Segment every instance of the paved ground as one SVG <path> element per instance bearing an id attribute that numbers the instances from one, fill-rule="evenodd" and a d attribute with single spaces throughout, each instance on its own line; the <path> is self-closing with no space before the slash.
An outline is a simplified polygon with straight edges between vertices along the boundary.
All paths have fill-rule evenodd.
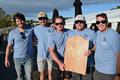
<path id="1" fill-rule="evenodd" d="M 0 52 L 0 80 L 16 80 L 17 75 L 16 75 L 16 71 L 15 71 L 14 63 L 13 63 L 13 57 L 12 57 L 13 55 L 10 55 L 10 62 L 11 62 L 11 67 L 10 68 L 7 68 L 4 66 L 4 61 L 5 59 L 4 58 L 5 58 L 5 53 L 2 53 Z M 35 64 L 34 64 L 34 69 L 33 69 L 33 80 L 39 80 L 39 74 L 37 70 L 37 65 L 36 65 L 36 54 L 34 54 L 34 62 L 35 62 Z M 83 76 L 83 79 L 82 80 L 92 80 L 90 79 L 90 74 L 87 74 L 87 76 Z M 36 52 L 33 52 L 36 53 Z M 36 49 L 36 48 L 35 48 Z M 36 50 L 35 51 L 36 51 Z M 47 80 L 47 79 L 46 79 Z"/>
<path id="2" fill-rule="evenodd" d="M 4 59 L 5 55 L 4 54 L 0 54 L 0 80 L 15 80 L 17 76 L 16 75 L 16 74 L 13 61 L 12 58 L 12 54 L 10 57 L 10 61 L 11 59 L 10 63 L 11 61 L 11 67 L 9 68 L 5 68 L 4 63 Z M 39 74 L 36 68 L 34 67 L 33 75 L 33 79 L 35 80 L 39 80 Z M 90 77 L 90 76 L 88 73 L 87 76 L 83 76 L 83 80 L 91 80 Z M 36 65 L 35 64 L 35 66 L 36 66 Z M 46 80 L 47 80 L 47 79 L 46 78 Z"/>
<path id="3" fill-rule="evenodd" d="M 4 65 L 4 57 L 5 55 L 4 54 L 0 54 L 0 80 L 15 80 L 16 78 L 16 74 L 13 61 L 11 59 L 10 63 L 11 61 L 11 67 L 10 68 L 6 68 Z M 10 60 L 12 57 L 11 55 Z"/>
<path id="4" fill-rule="evenodd" d="M 5 56 L 5 48 L 7 47 L 5 47 L 7 43 L 5 42 L 3 42 L 3 45 L 5 46 L 1 46 L 0 44 L 0 80 L 16 80 L 17 77 L 14 65 L 13 58 L 13 54 L 10 55 L 10 59 L 11 67 L 10 68 L 6 68 L 4 64 Z M 38 78 L 37 74 L 38 76 L 36 61 L 35 63 L 36 59 L 36 54 L 34 54 L 33 58 L 34 56 L 34 69 L 32 70 L 34 70 L 33 74 L 34 72 L 33 76 L 35 76 L 34 79 L 35 80 L 39 80 L 36 78 Z M 36 47 L 35 50 L 36 51 Z M 35 52 L 35 53 L 36 53 L 37 52 Z M 37 73 L 36 74 L 36 72 L 37 72 Z"/>
<path id="5" fill-rule="evenodd" d="M 0 54 L 0 80 L 16 80 L 16 76 L 17 77 L 14 65 L 12 55 L 10 55 L 10 59 L 11 67 L 10 68 L 6 68 L 4 64 L 4 62 L 5 58 L 4 60 L 5 56 L 4 54 Z M 37 79 L 38 77 L 38 72 L 36 71 L 37 69 L 35 63 L 34 66 L 35 64 L 34 69 L 34 73 L 33 71 L 34 75 L 33 73 L 34 79 L 35 80 L 39 80 Z"/>

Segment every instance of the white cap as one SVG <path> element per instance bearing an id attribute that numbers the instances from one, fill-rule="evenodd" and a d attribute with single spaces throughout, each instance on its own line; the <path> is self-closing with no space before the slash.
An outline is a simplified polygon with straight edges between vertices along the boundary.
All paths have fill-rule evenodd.
<path id="1" fill-rule="evenodd" d="M 85 21 L 85 17 L 82 15 L 78 15 L 75 17 L 75 21 L 79 20 L 84 21 Z"/>

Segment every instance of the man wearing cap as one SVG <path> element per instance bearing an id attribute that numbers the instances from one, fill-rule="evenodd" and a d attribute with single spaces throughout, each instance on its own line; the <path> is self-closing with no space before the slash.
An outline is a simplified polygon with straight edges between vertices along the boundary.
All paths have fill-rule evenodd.
<path id="1" fill-rule="evenodd" d="M 46 13 L 44 12 L 40 12 L 38 15 L 38 19 L 40 20 L 38 20 L 40 25 L 44 26 L 49 27 L 48 22 L 48 17 Z"/>
<path id="2" fill-rule="evenodd" d="M 93 46 L 95 42 L 96 35 L 94 31 L 88 28 L 87 29 L 85 18 L 83 15 L 77 15 L 75 18 L 74 26 L 73 27 L 74 31 L 69 33 L 69 36 L 79 35 L 83 37 L 88 40 L 89 40 L 89 49 L 93 48 Z M 88 58 L 88 62 L 87 66 L 90 67 L 92 67 L 94 64 L 94 55 L 90 55 Z M 82 75 L 76 73 L 72 73 L 72 78 L 69 80 L 81 80 L 82 79 Z M 87 52 L 88 52 L 87 50 L 85 55 L 87 56 Z"/>
<path id="3" fill-rule="evenodd" d="M 46 80 L 45 77 L 45 72 L 47 67 L 48 69 L 48 76 L 49 80 L 52 80 L 51 73 L 52 65 L 52 61 L 49 54 L 48 49 L 48 45 L 47 47 L 48 43 L 47 44 L 48 40 L 48 34 L 52 32 L 53 30 L 50 28 L 49 28 L 47 24 L 48 24 L 48 18 L 46 13 L 44 12 L 40 12 L 38 15 L 38 20 L 40 25 L 35 27 L 34 29 L 34 33 L 35 33 L 37 40 L 38 38 L 37 51 L 38 51 L 37 54 L 37 60 L 38 70 L 40 73 L 40 80 Z"/>

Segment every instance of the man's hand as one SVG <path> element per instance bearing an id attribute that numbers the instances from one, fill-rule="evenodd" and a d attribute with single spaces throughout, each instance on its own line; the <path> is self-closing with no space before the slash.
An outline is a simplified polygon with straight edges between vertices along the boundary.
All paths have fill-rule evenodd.
<path id="1" fill-rule="evenodd" d="M 10 63 L 8 59 L 5 59 L 5 65 L 7 68 L 10 67 Z"/>
<path id="2" fill-rule="evenodd" d="M 88 56 L 92 54 L 90 50 L 87 51 L 83 54 L 86 56 Z"/>
<path id="3" fill-rule="evenodd" d="M 9 56 L 11 53 L 10 51 L 12 50 L 12 44 L 10 44 L 8 43 L 6 50 L 6 51 L 5 55 L 6 53 L 5 58 L 5 65 L 6 67 L 10 67 Z"/>
<path id="4" fill-rule="evenodd" d="M 59 67 L 61 71 L 65 71 L 66 67 L 65 64 L 61 63 L 59 63 Z"/>

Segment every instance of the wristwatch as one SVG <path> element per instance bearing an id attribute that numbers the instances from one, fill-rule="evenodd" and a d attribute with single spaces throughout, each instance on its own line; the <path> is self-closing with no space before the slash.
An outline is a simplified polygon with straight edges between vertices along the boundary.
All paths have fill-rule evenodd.
<path id="1" fill-rule="evenodd" d="M 120 76 L 120 73 L 115 74 L 118 76 Z"/>

